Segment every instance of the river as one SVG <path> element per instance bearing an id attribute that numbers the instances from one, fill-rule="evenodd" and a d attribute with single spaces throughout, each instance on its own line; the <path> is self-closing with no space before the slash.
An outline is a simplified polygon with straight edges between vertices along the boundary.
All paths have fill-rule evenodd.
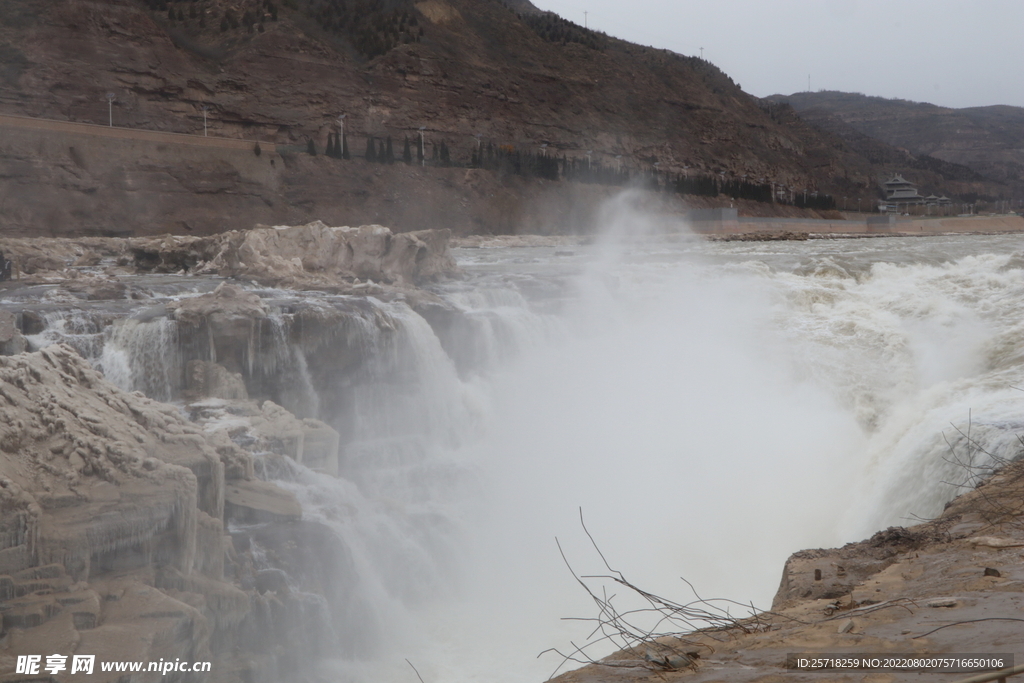
<path id="1" fill-rule="evenodd" d="M 597 610 L 573 575 L 609 575 L 609 565 L 645 590 L 684 602 L 695 596 L 732 599 L 735 615 L 770 606 L 787 555 L 802 548 L 833 546 L 936 515 L 948 500 L 1001 459 L 1018 457 L 1024 428 L 1024 253 L 1019 236 L 946 236 L 777 242 L 710 242 L 679 232 L 664 234 L 637 216 L 612 210 L 608 230 L 588 245 L 518 247 L 491 245 L 453 250 L 464 276 L 431 289 L 461 313 L 457 330 L 441 335 L 400 299 L 353 308 L 354 324 L 332 343 L 375 349 L 364 366 L 326 400 L 323 382 L 278 329 L 279 349 L 250 353 L 248 374 L 284 384 L 274 395 L 299 416 L 321 416 L 343 433 L 339 479 L 296 467 L 267 474 L 298 495 L 306 518 L 328 526 L 346 546 L 349 560 L 336 570 L 349 601 L 331 626 L 339 641 L 337 656 L 323 665 L 324 681 L 452 681 L 542 681 L 564 663 L 554 652 L 587 642 L 593 623 Z M 137 315 L 108 325 L 55 303 L 33 345 L 67 340 L 122 387 L 174 400 L 183 354 L 169 320 Z M 217 283 L 169 276 L 148 282 L 160 300 L 208 291 Z M 272 307 L 299 299 L 354 307 L 345 297 L 254 288 Z M 622 592 L 620 610 L 633 604 L 620 586 L 601 578 L 585 580 L 594 590 Z M 585 652 L 595 657 L 609 651 L 606 641 Z"/>
<path id="2" fill-rule="evenodd" d="M 339 668 L 355 681 L 389 670 L 388 680 L 411 680 L 407 657 L 429 681 L 540 681 L 564 663 L 549 647 L 566 652 L 586 642 L 595 623 L 564 618 L 596 618 L 597 610 L 563 561 L 556 538 L 577 575 L 610 574 L 582 527 L 581 515 L 608 563 L 643 589 L 686 603 L 697 593 L 769 608 L 786 556 L 800 548 L 830 547 L 867 537 L 876 530 L 928 518 L 999 458 L 1017 457 L 1024 428 L 1023 282 L 1020 238 L 1012 235 L 770 242 L 708 242 L 683 236 L 625 239 L 621 230 L 589 246 L 461 249 L 455 252 L 467 279 L 438 289 L 480 323 L 485 342 L 453 355 L 472 355 L 475 365 L 447 383 L 458 395 L 461 440 L 412 465 L 391 492 L 404 503 L 442 509 L 455 546 L 431 551 L 445 560 L 405 565 L 394 583 L 423 582 L 429 596 L 389 619 L 405 625 L 407 647 L 392 642 L 369 668 L 348 663 Z M 611 580 L 592 579 L 592 589 L 619 594 L 619 610 L 644 606 Z M 605 641 L 586 651 L 595 658 L 609 649 Z M 741 617 L 750 611 L 719 602 Z"/>

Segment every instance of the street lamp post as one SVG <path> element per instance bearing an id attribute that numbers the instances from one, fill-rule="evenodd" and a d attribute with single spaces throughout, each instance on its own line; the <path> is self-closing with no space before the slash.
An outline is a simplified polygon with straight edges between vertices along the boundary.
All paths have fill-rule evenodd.
<path id="1" fill-rule="evenodd" d="M 344 121 L 348 114 L 343 113 L 338 115 L 337 120 L 339 124 L 339 135 L 338 142 L 336 146 L 340 151 L 339 153 L 341 158 L 346 159 L 348 158 L 345 153 L 347 146 L 344 134 Z"/>
<path id="2" fill-rule="evenodd" d="M 112 104 L 116 97 L 114 93 L 107 93 L 106 98 L 108 102 L 108 127 L 112 127 Z"/>

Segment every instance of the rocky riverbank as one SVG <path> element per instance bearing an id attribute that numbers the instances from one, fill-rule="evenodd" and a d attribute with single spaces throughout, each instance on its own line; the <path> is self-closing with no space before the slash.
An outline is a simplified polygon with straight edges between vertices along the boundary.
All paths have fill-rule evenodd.
<path id="1" fill-rule="evenodd" d="M 246 532 L 227 533 L 229 525 L 259 524 L 264 538 L 316 534 L 315 526 L 305 522 L 294 495 L 254 476 L 254 461 L 288 457 L 336 472 L 338 433 L 317 420 L 299 420 L 271 402 L 208 400 L 190 405 L 200 418 L 191 420 L 180 408 L 117 389 L 68 346 L 51 346 L 39 352 L 0 357 L 0 394 L 5 402 L 0 417 L 0 668 L 2 681 L 27 680 L 14 671 L 18 655 L 95 655 L 97 661 L 211 661 L 213 677 L 179 673 L 166 680 L 270 680 L 302 659 L 329 652 L 329 643 L 309 640 L 304 622 L 323 597 L 283 582 L 280 571 L 261 563 Z M 231 424 L 210 429 L 211 413 L 231 413 Z M 98 668 L 88 680 L 123 680 L 124 673 L 101 673 Z M 79 680 L 80 676 L 50 680 Z"/>
<path id="2" fill-rule="evenodd" d="M 365 295 L 432 308 L 441 306 L 416 284 L 455 275 L 445 231 L 395 234 L 380 226 L 333 228 L 319 223 L 295 227 L 264 227 L 205 238 L 95 239 L 5 239 L 0 244 L 15 279 L 1 283 L 0 330 L 4 353 L 0 363 L 0 682 L 27 680 L 15 670 L 19 655 L 95 655 L 97 662 L 211 661 L 211 674 L 176 672 L 130 680 L 274 681 L 302 676 L 340 646 L 330 624 L 341 624 L 353 598 L 336 576 L 351 561 L 342 542 L 319 523 L 305 519 L 295 494 L 262 478 L 286 476 L 294 462 L 328 475 L 337 475 L 341 433 L 312 415 L 327 414 L 336 426 L 346 424 L 345 403 L 377 353 L 395 344 L 397 322 Z M 258 294 L 238 281 L 331 293 L 297 298 L 275 289 Z M 88 681 L 125 681 L 123 672 L 101 672 L 98 665 Z M 117 381 L 146 391 L 128 391 L 109 381 L 98 369 L 128 373 Z M 124 363 L 107 346 L 128 349 L 139 356 Z M 85 680 L 66 671 L 52 680 Z M 67 341 L 28 352 L 54 338 Z M 307 415 L 299 418 L 279 401 Z"/>
<path id="3" fill-rule="evenodd" d="M 449 230 L 396 233 L 381 225 L 330 227 L 318 220 L 302 226 L 260 226 L 244 231 L 230 231 L 203 237 L 165 235 L 160 237 L 126 238 L 0 238 L 0 250 L 11 263 L 12 278 L 30 283 L 60 282 L 82 278 L 81 268 L 104 266 L 101 273 L 86 271 L 85 276 L 100 276 L 110 279 L 144 273 L 173 273 L 227 277 L 294 289 L 344 290 L 367 280 L 387 285 L 413 285 L 454 274 L 455 264 L 448 252 Z"/>
<path id="4" fill-rule="evenodd" d="M 1024 462 L 1015 462 L 952 502 L 938 519 L 907 528 L 889 528 L 866 540 L 837 549 L 799 551 L 788 559 L 771 610 L 721 628 L 647 643 L 556 678 L 563 683 L 614 683 L 646 681 L 674 681 L 748 683 L 831 681 L 871 681 L 875 683 L 929 680 L 961 680 L 972 673 L 920 673 L 916 671 L 857 670 L 802 671 L 792 668 L 792 655 L 822 655 L 900 657 L 1001 654 L 1024 664 L 1024 566 L 1021 561 L 1024 556 Z"/>

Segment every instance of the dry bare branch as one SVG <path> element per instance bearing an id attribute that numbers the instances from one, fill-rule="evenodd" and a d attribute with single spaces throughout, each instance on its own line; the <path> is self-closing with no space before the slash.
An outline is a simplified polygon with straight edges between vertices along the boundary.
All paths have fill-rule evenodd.
<path id="1" fill-rule="evenodd" d="M 556 543 L 564 563 L 576 581 L 590 597 L 598 610 L 595 617 L 565 619 L 593 623 L 593 628 L 582 645 L 570 641 L 571 649 L 564 651 L 554 647 L 539 654 L 554 653 L 563 659 L 551 676 L 554 677 L 567 663 L 594 664 L 610 667 L 642 667 L 658 671 L 681 669 L 693 666 L 702 655 L 715 652 L 708 640 L 722 641 L 735 631 L 747 633 L 771 629 L 773 613 L 756 610 L 755 605 L 722 598 L 703 598 L 689 581 L 681 577 L 696 599 L 683 603 L 665 598 L 643 589 L 629 581 L 622 572 L 612 567 L 587 527 L 580 509 L 580 524 L 608 573 L 584 576 L 573 569 L 557 537 Z M 621 661 L 598 659 L 591 654 L 601 646 L 609 645 L 623 652 L 636 654 L 638 659 Z M 640 599 L 640 606 L 621 610 L 615 603 L 617 594 L 608 595 L 607 583 L 616 584 L 625 589 L 626 596 Z M 742 618 L 734 617 L 730 610 L 735 607 L 741 608 L 749 614 Z M 599 591 L 592 586 L 593 581 L 601 583 Z M 693 638 L 698 634 L 703 637 L 699 640 Z"/>

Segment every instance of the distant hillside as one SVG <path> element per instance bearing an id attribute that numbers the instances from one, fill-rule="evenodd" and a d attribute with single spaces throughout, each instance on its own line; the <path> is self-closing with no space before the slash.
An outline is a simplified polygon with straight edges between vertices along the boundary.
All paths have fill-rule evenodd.
<path id="1" fill-rule="evenodd" d="M 1009 183 L 1018 188 L 1024 187 L 1024 108 L 999 105 L 995 106 L 955 109 L 924 103 L 865 96 L 858 93 L 827 92 L 805 92 L 784 96 L 773 96 L 772 100 L 788 102 L 809 122 L 834 130 L 836 121 L 889 145 L 904 148 L 915 154 L 924 154 L 949 162 L 969 167 L 985 177 Z"/>
<path id="2" fill-rule="evenodd" d="M 455 174 L 431 174 L 431 168 L 485 166 L 483 173 L 500 185 L 502 174 L 533 176 L 527 180 L 611 184 L 656 176 L 661 188 L 731 186 L 735 195 L 770 204 L 771 187 L 788 189 L 790 197 L 819 194 L 872 201 L 878 179 L 889 170 L 840 137 L 804 122 L 790 108 L 748 96 L 724 73 L 706 60 L 631 44 L 539 10 L 526 0 L 21 0 L 3 0 L 0 11 L 0 113 L 122 127 L 259 140 L 268 153 L 258 160 L 271 171 L 253 177 L 260 190 L 242 188 L 239 179 L 256 170 L 227 164 L 217 168 L 218 183 L 190 184 L 196 172 L 168 147 L 157 160 L 130 156 L 102 160 L 124 171 L 99 178 L 100 161 L 82 160 L 76 149 L 39 148 L 51 159 L 66 157 L 58 168 L 31 155 L 28 137 L 5 150 L 0 139 L 0 183 L 15 183 L 24 206 L 45 186 L 53 191 L 38 202 L 50 225 L 61 225 L 63 210 L 78 220 L 104 221 L 97 193 L 115 187 L 123 217 L 142 204 L 134 194 L 144 185 L 169 225 L 194 225 L 196 217 L 176 218 L 175 205 L 212 206 L 220 193 L 234 198 L 249 193 L 265 197 L 245 211 L 224 211 L 216 220 L 224 227 L 243 227 L 281 215 L 280 196 L 292 196 L 289 212 L 344 221 L 370 215 L 384 223 L 414 225 L 415 212 L 398 213 L 395 205 L 421 206 L 448 192 Z M 403 196 L 404 188 L 366 179 L 384 170 L 358 163 L 332 165 L 329 176 L 297 158 L 309 148 L 322 154 L 340 130 L 340 114 L 351 156 L 380 158 L 391 147 L 393 160 L 403 158 L 407 139 L 417 163 L 420 138 L 425 143 L 421 195 Z M 930 192 L 951 195 L 1000 193 L 1001 186 L 946 168 L 928 168 L 914 179 Z M 24 228 L 37 219 L 27 206 L 18 219 Z M 480 164 L 493 153 L 504 155 L 500 163 Z M 384 196 L 368 193 L 369 186 L 389 188 Z M 466 218 L 486 231 L 496 226 Z"/>

